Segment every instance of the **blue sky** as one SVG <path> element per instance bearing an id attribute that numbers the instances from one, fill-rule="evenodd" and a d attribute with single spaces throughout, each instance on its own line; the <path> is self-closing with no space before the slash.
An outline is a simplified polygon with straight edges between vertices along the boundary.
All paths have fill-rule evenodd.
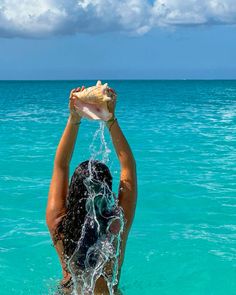
<path id="1" fill-rule="evenodd" d="M 109 4 L 114 2 L 112 9 L 105 5 L 107 0 L 93 1 L 88 0 L 80 1 L 81 7 L 74 6 L 78 1 L 71 0 L 54 2 L 46 0 L 38 1 L 32 6 L 27 5 L 35 1 L 22 0 L 23 5 L 15 6 L 11 4 L 16 0 L 0 0 L 0 79 L 4 80 L 9 79 L 236 79 L 236 5 L 230 0 L 225 0 L 225 6 L 217 6 L 218 1 L 209 1 L 209 6 L 205 6 L 208 1 L 194 0 L 188 0 L 184 6 L 180 0 L 168 0 L 148 2 L 139 0 L 121 1 L 122 7 L 118 6 L 117 1 L 110 0 Z M 40 2 L 40 7 L 34 6 Z M 105 15 L 112 15 L 108 19 Z"/>

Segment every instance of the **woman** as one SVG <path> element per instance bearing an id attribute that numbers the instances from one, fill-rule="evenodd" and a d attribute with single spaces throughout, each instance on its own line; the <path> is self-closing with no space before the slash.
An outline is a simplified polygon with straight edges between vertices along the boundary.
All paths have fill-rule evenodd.
<path id="1" fill-rule="evenodd" d="M 69 294 L 73 288 L 79 289 L 79 285 L 75 286 L 75 282 L 73 278 L 73 273 L 77 275 L 89 266 L 92 272 L 96 267 L 96 275 L 90 279 L 95 280 L 94 294 L 110 294 L 112 288 L 116 294 L 120 294 L 118 290 L 118 286 L 121 268 L 123 262 L 126 243 L 135 212 L 137 189 L 135 160 L 127 140 L 122 132 L 115 114 L 115 99 L 108 103 L 108 107 L 113 116 L 106 124 L 110 134 L 121 168 L 119 189 L 117 201 L 117 206 L 113 201 L 113 205 L 107 206 L 112 199 L 112 177 L 107 166 L 99 161 L 86 161 L 82 163 L 76 168 L 69 185 L 69 168 L 81 120 L 81 116 L 75 110 L 75 98 L 72 93 L 84 90 L 84 85 L 82 88 L 72 89 L 70 96 L 70 101 L 69 105 L 70 113 L 67 123 L 56 152 L 54 163 L 53 173 L 48 196 L 48 203 L 46 213 L 46 219 L 49 230 L 61 263 L 63 274 L 63 279 L 61 283 L 64 294 Z M 113 237 L 118 237 L 118 232 L 121 236 L 120 252 L 118 250 L 117 268 L 117 277 L 113 286 L 109 285 L 109 270 L 114 270 L 114 265 L 109 255 L 105 256 L 101 245 L 108 245 L 107 242 L 115 244 L 118 248 L 118 244 Z M 94 196 L 92 206 L 88 205 L 88 200 L 91 200 L 91 195 Z M 99 270 L 101 263 L 102 256 L 105 267 Z M 122 212 L 124 216 L 124 228 L 121 220 Z M 93 249 L 92 255 L 88 255 L 89 250 Z M 102 205 L 101 200 L 105 200 Z M 95 211 L 90 209 L 95 207 Z M 89 214 L 94 211 L 94 215 Z M 89 217 L 94 218 L 89 221 Z M 96 210 L 100 205 L 100 209 Z"/>

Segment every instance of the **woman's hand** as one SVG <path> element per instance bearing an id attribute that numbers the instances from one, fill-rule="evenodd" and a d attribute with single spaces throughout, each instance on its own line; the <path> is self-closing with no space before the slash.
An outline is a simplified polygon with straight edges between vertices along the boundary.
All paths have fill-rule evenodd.
<path id="1" fill-rule="evenodd" d="M 75 124 L 79 123 L 82 117 L 82 114 L 77 111 L 76 111 L 75 107 L 76 97 L 73 96 L 73 93 L 76 92 L 83 91 L 85 88 L 83 85 L 82 88 L 79 87 L 71 90 L 69 100 L 69 107 L 70 115 L 70 119 L 73 124 Z"/>
<path id="2" fill-rule="evenodd" d="M 111 114 L 112 112 L 112 118 L 116 117 L 115 116 L 115 112 L 116 102 L 117 96 L 115 91 L 111 88 L 109 88 L 110 95 L 112 99 L 113 100 L 108 101 L 107 104 L 108 109 Z"/>

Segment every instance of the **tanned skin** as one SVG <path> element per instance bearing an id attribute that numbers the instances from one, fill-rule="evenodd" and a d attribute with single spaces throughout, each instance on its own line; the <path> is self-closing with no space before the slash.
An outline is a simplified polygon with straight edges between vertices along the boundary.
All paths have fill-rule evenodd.
<path id="1" fill-rule="evenodd" d="M 79 113 L 75 111 L 75 102 L 76 98 L 73 95 L 74 92 L 85 90 L 84 86 L 72 90 L 70 94 L 69 108 L 70 114 L 65 128 L 57 148 L 54 163 L 52 176 L 48 196 L 48 202 L 46 212 L 46 221 L 53 241 L 55 241 L 55 233 L 58 225 L 63 217 L 66 213 L 66 198 L 69 185 L 69 174 L 70 164 L 80 125 L 81 117 Z M 136 165 L 134 157 L 130 147 L 119 125 L 118 120 L 117 120 L 106 123 L 120 164 L 120 180 L 118 196 L 118 204 L 123 208 L 124 212 L 125 224 L 122 236 L 121 249 L 119 260 L 119 270 L 118 277 L 120 277 L 120 272 L 124 257 L 125 249 L 129 231 L 131 227 L 135 212 L 137 193 L 137 186 Z M 69 280 L 71 276 L 66 267 L 66 264 L 63 257 L 63 246 L 62 241 L 56 241 L 55 247 L 59 257 L 63 273 L 63 283 Z M 101 276 L 96 282 L 95 291 L 95 295 L 104 294 L 109 294 L 106 282 Z M 116 96 L 114 92 L 114 99 L 108 103 L 108 107 L 114 118 L 115 118 L 115 114 Z M 116 289 L 116 294 L 121 294 L 117 288 Z"/>

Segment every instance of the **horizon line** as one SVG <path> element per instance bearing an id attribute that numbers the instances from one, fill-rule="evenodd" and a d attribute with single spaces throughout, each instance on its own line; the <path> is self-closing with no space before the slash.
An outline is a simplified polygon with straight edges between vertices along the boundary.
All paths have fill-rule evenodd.
<path id="1" fill-rule="evenodd" d="M 83 79 L 79 78 L 81 79 L 0 79 L 0 82 L 26 82 L 35 82 L 39 81 L 43 82 L 64 81 L 92 81 L 96 80 L 117 81 L 236 81 L 236 78 L 181 78 L 183 79 L 177 78 L 157 78 L 159 79 L 151 78 L 145 78 L 139 79 L 141 78 L 134 79 L 136 78 L 126 79 L 114 79 L 110 78 L 108 79 L 104 78 L 100 79 L 94 78 L 93 80 L 92 78 L 88 79 Z"/>

